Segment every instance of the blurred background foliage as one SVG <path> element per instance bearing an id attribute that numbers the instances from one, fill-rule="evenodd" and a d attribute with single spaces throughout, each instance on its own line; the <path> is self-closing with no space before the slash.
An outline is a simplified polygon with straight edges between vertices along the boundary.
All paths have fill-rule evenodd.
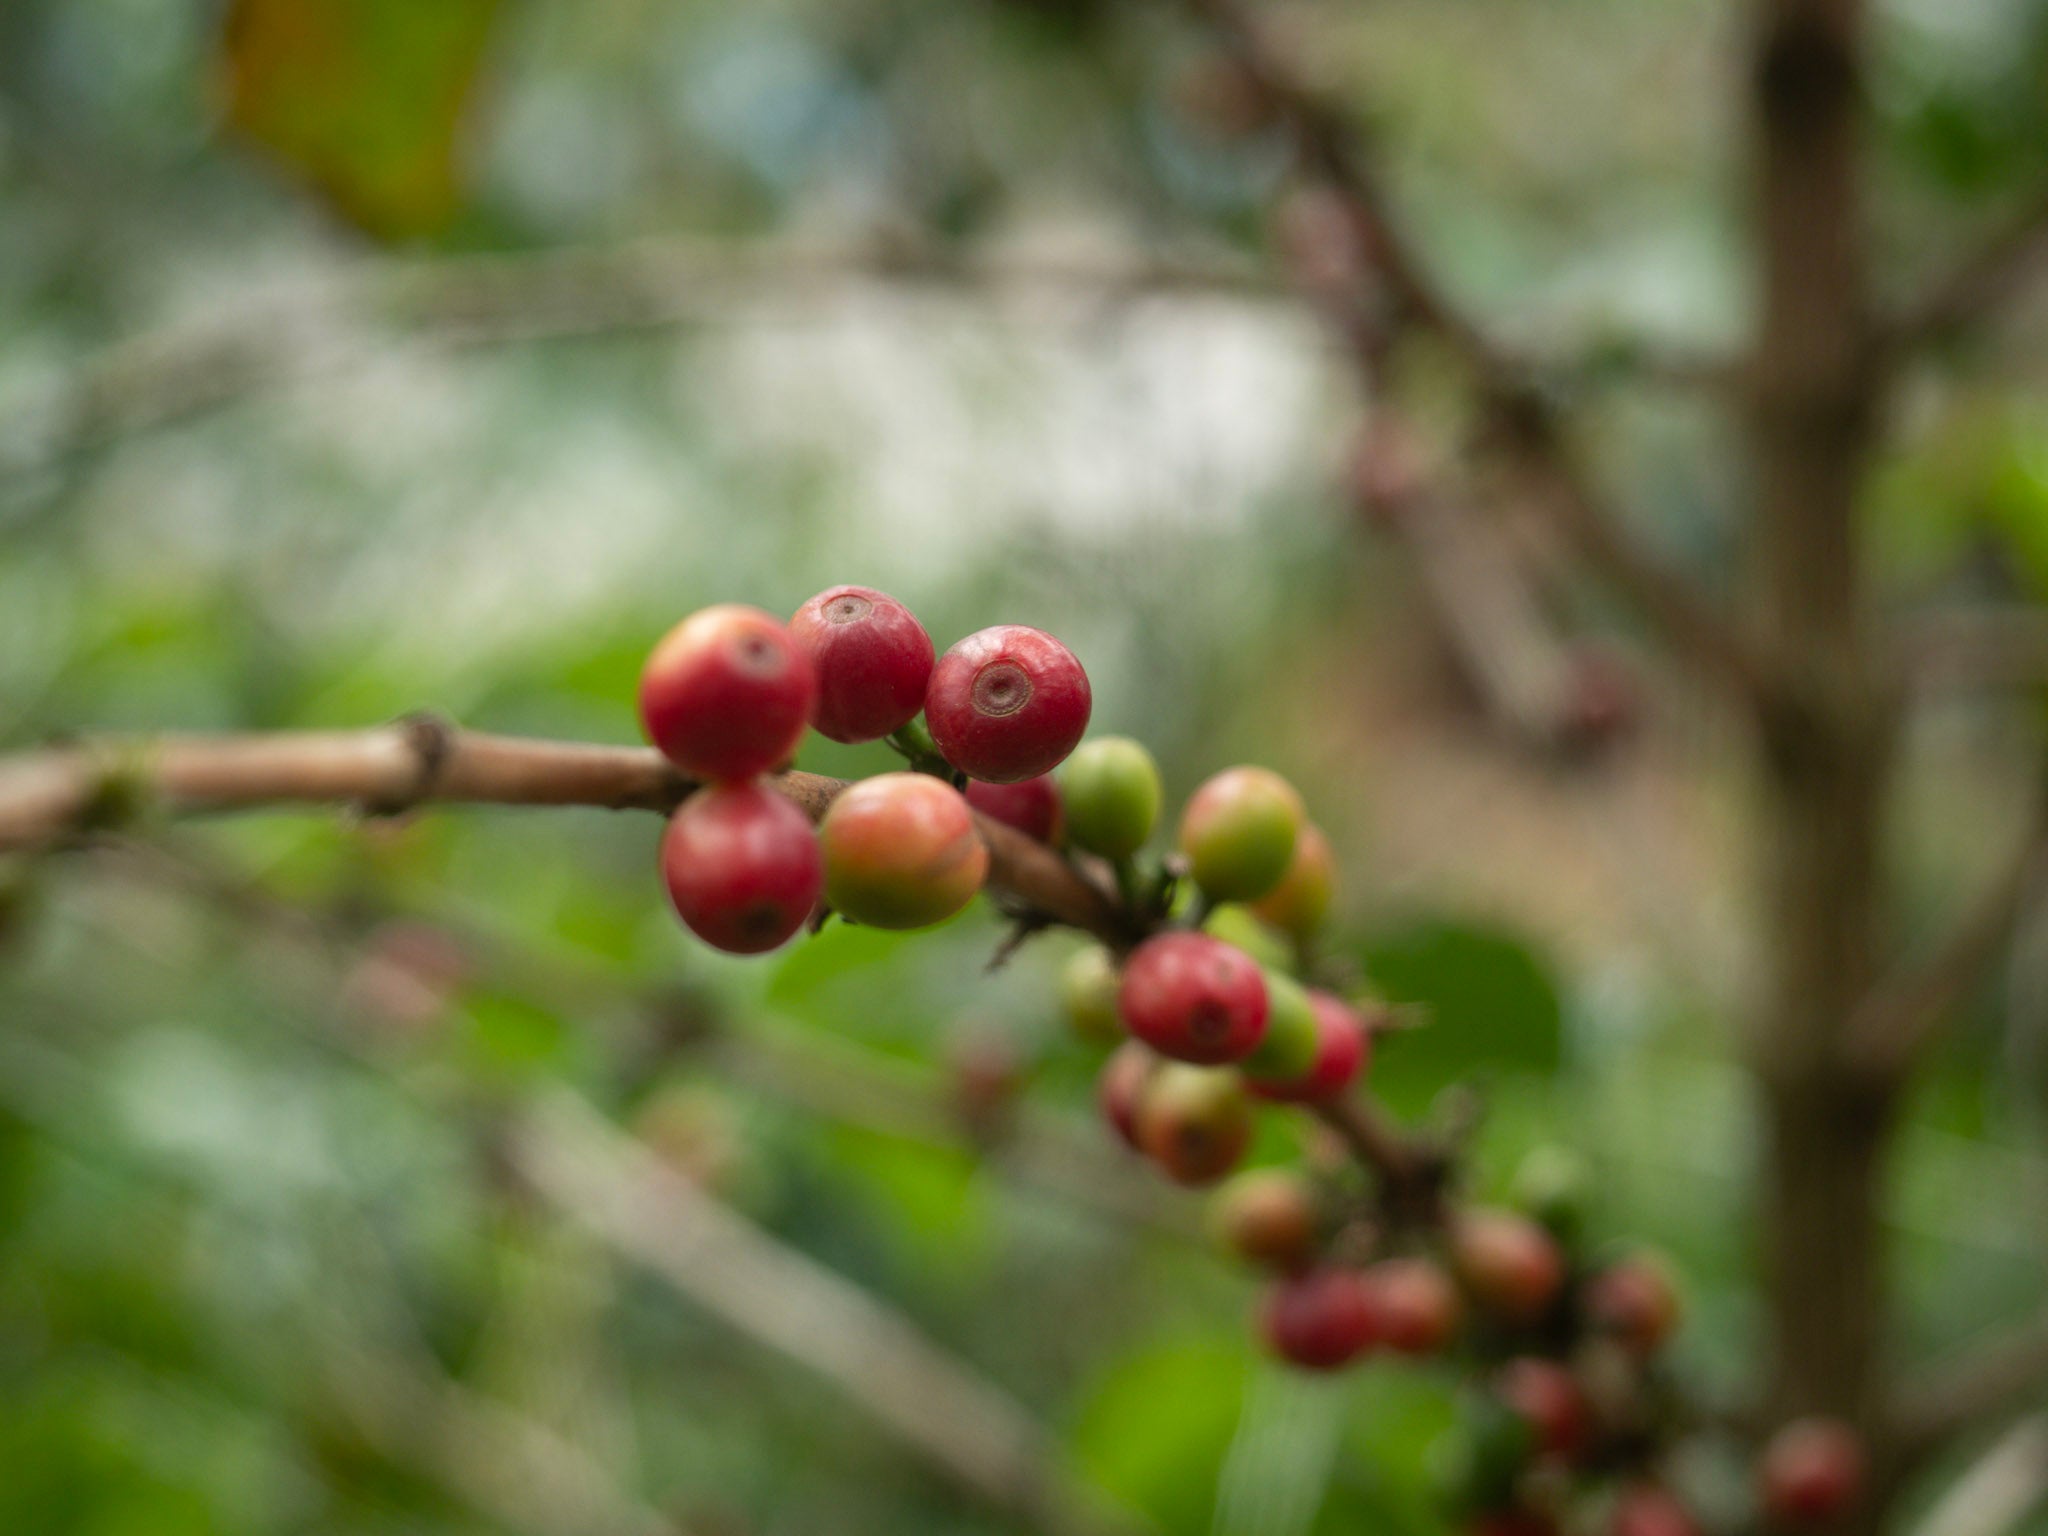
<path id="1" fill-rule="evenodd" d="M 484 728 L 630 741 L 632 682 L 649 641 L 689 608 L 727 598 L 785 611 L 830 581 L 870 581 L 908 600 L 942 644 L 994 620 L 1040 624 L 1071 643 L 1095 680 L 1098 727 L 1148 739 L 1178 794 L 1224 763 L 1257 757 L 1297 780 L 1346 861 L 1342 946 L 1428 1025 L 1385 1045 L 1376 1081 L 1401 1114 L 1429 1116 L 1456 1080 L 1481 1095 L 1474 1185 L 1498 1196 L 1530 1148 L 1564 1140 L 1599 1170 L 1594 1239 L 1643 1238 L 1675 1255 L 1693 1298 L 1683 1368 L 1728 1391 L 1755 1339 L 1742 1186 L 1754 1145 L 1731 1055 L 1747 988 L 1740 751 L 1710 711 L 1663 689 L 1628 746 L 1590 765 L 1535 764 L 1478 721 L 1397 550 L 1363 536 L 1342 473 L 1359 405 L 1314 318 L 1282 292 L 1265 231 L 1286 158 L 1260 127 L 1222 133 L 1202 95 L 1203 44 L 1168 8 L 1094 0 L 12 0 L 0 9 L 0 725 L 10 746 L 91 728 L 351 726 L 428 706 Z M 0 1047 L 0 1530 L 84 1536 L 516 1530 L 520 1518 L 448 1468 L 464 1419 L 407 1405 L 422 1382 L 545 1429 L 692 1533 L 1006 1529 L 820 1383 L 547 1216 L 489 1155 L 493 1112 L 552 1085 L 585 1093 L 767 1231 L 893 1305 L 1040 1415 L 1077 1471 L 1176 1533 L 1435 1532 L 1431 1454 L 1455 1410 L 1449 1381 L 1378 1363 L 1332 1384 L 1282 1377 L 1250 1345 L 1249 1284 L 1188 1241 L 1197 1202 L 1138 1180 L 1139 1222 L 1083 1179 L 1033 1180 L 997 1127 L 956 1102 L 970 1053 L 1015 1061 L 1041 1132 L 1083 1142 L 1115 1191 L 1121 1154 L 1087 1121 L 1091 1062 L 1052 1019 L 1053 939 L 981 976 L 1000 929 L 986 913 L 913 941 L 836 928 L 770 962 L 731 963 L 687 943 L 662 907 L 643 818 L 466 812 L 380 825 L 292 815 L 187 831 L 174 857 L 83 856 L 9 874 Z M 1708 572 L 1732 569 L 1730 451 L 1699 401 L 1634 379 L 1635 352 L 1738 340 L 1746 294 L 1734 58 L 1741 8 L 1695 0 L 1315 0 L 1273 12 L 1371 119 L 1421 243 L 1514 342 L 1585 362 L 1603 473 L 1661 547 Z M 1934 1348 L 2040 1296 L 2044 990 L 2022 964 L 1916 1103 L 1892 1198 L 1915 1345 Z M 1900 290 L 2048 179 L 2048 8 L 2029 0 L 1891 0 L 1877 30 L 1878 213 L 1887 289 Z M 1904 432 L 1870 494 L 1889 582 L 1905 597 L 2038 596 L 2048 581 L 2048 445 L 2041 312 L 1915 377 Z M 1915 911 L 1940 911 L 2007 832 L 2034 719 L 1969 699 L 1931 712 L 1916 737 L 1908 817 Z M 490 284 L 550 251 L 672 251 L 683 239 L 706 280 L 619 324 L 570 281 L 531 328 L 507 321 Z M 1241 285 L 933 281 L 813 255 L 888 247 L 1126 266 L 1167 254 L 1253 274 Z M 1594 593 L 1562 591 L 1573 626 L 1632 654 L 1627 624 Z M 805 766 L 860 774 L 882 754 L 813 742 Z M 1431 366 L 1426 352 L 1401 363 L 1431 428 Z"/>

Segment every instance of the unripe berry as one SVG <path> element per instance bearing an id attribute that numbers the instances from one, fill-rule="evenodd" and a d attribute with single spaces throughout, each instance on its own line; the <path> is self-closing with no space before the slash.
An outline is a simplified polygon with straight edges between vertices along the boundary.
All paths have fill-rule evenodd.
<path id="1" fill-rule="evenodd" d="M 973 778 L 993 783 L 1012 783 L 1048 772 L 1068 756 L 1086 729 L 1093 701 L 1085 671 L 1067 648 L 1045 632 L 1018 624 L 984 629 L 958 642 L 941 657 L 931 673 L 925 701 L 926 723 L 939 750 L 952 765 Z"/>
<path id="2" fill-rule="evenodd" d="M 1026 1064 L 1012 1038 L 1002 1030 L 985 1025 L 971 1025 L 955 1032 L 947 1041 L 946 1062 L 953 1104 L 967 1129 L 980 1136 L 995 1136 L 1004 1130 L 1027 1077 Z"/>
<path id="3" fill-rule="evenodd" d="M 884 593 L 861 586 L 838 586 L 817 594 L 796 611 L 789 624 L 790 637 L 812 662 L 818 685 L 810 719 L 821 734 L 840 743 L 857 743 L 880 739 L 908 723 L 921 711 L 936 652 L 926 630 L 902 603 Z"/>
<path id="4" fill-rule="evenodd" d="M 1189 859 L 1191 875 L 1204 892 L 1216 901 L 1250 901 L 1270 893 L 1288 870 L 1303 817 L 1301 801 L 1292 787 L 1276 774 L 1259 767 L 1235 767 L 1217 774 L 1200 786 L 1184 810 L 1180 828 L 1180 847 Z"/>
<path id="5" fill-rule="evenodd" d="M 1298 1272 L 1313 1263 L 1320 1245 L 1322 1214 L 1314 1186 L 1307 1178 L 1289 1168 L 1263 1168 L 1237 1175 L 1217 1193 L 1211 1208 L 1211 1226 L 1221 1246 L 1247 1263 L 1284 1272 Z"/>
<path id="6" fill-rule="evenodd" d="M 996 784 L 970 779 L 964 792 L 968 802 L 975 810 L 1036 840 L 1051 845 L 1060 842 L 1064 821 L 1060 791 L 1051 775 L 1041 775 L 1012 784 Z"/>
<path id="7" fill-rule="evenodd" d="M 1483 1309 L 1510 1324 L 1524 1326 L 1538 1322 L 1556 1301 L 1564 1280 L 1564 1260 L 1555 1242 L 1542 1227 L 1518 1214 L 1491 1208 L 1468 1211 L 1455 1220 L 1449 1235 L 1453 1263 L 1468 1292 Z"/>
<path id="8" fill-rule="evenodd" d="M 1302 943 L 1319 931 L 1334 898 L 1337 874 L 1334 854 L 1324 833 L 1313 824 L 1304 822 L 1297 836 L 1292 860 L 1279 883 L 1251 905 L 1251 911 L 1264 922 Z"/>
<path id="9" fill-rule="evenodd" d="M 792 757 L 807 725 L 817 691 L 811 661 L 770 614 L 744 605 L 725 604 L 702 609 L 671 630 L 652 650 L 641 675 L 638 698 L 640 717 L 648 739 L 685 773 L 713 780 L 739 780 L 780 766 Z"/>
<path id="10" fill-rule="evenodd" d="M 1557 1362 L 1532 1356 L 1513 1359 L 1503 1367 L 1494 1385 L 1497 1397 L 1530 1426 L 1538 1452 L 1565 1460 L 1575 1456 L 1585 1444 L 1591 1422 L 1586 1396 L 1571 1371 Z"/>
<path id="11" fill-rule="evenodd" d="M 1669 1491 L 1653 1483 L 1634 1483 L 1623 1489 L 1617 1496 L 1608 1521 L 1608 1536 L 1701 1536 L 1699 1524 L 1689 1511 Z"/>
<path id="12" fill-rule="evenodd" d="M 1640 1357 L 1650 1355 L 1660 1348 L 1677 1328 L 1683 1307 L 1667 1267 L 1653 1254 L 1635 1254 L 1614 1263 L 1589 1281 L 1584 1302 L 1586 1313 L 1593 1326 L 1610 1335 Z"/>
<path id="13" fill-rule="evenodd" d="M 1381 1261 L 1362 1272 L 1372 1306 L 1380 1343 L 1397 1352 L 1417 1357 L 1439 1354 L 1454 1337 L 1462 1319 L 1462 1305 L 1455 1285 L 1436 1263 L 1421 1257 L 1400 1257 Z"/>
<path id="14" fill-rule="evenodd" d="M 1307 995 L 1314 1014 L 1317 1031 L 1317 1051 L 1307 1072 L 1287 1080 L 1263 1080 L 1253 1083 L 1253 1091 L 1265 1099 L 1302 1103 L 1325 1102 L 1341 1096 L 1364 1069 L 1370 1052 L 1370 1035 L 1359 1013 L 1331 993 L 1311 988 Z"/>
<path id="15" fill-rule="evenodd" d="M 1223 903 L 1215 907 L 1201 923 L 1202 931 L 1245 952 L 1266 971 L 1287 969 L 1295 959 L 1293 950 L 1283 938 L 1254 915 L 1248 906 L 1237 903 Z"/>
<path id="16" fill-rule="evenodd" d="M 1262 1331 L 1269 1347 L 1282 1358 L 1306 1369 L 1329 1370 L 1343 1366 L 1372 1347 L 1376 1338 L 1375 1315 L 1358 1272 L 1328 1267 L 1277 1281 L 1267 1293 L 1261 1316 Z"/>
<path id="17" fill-rule="evenodd" d="M 1063 966 L 1060 979 L 1060 996 L 1067 1022 L 1076 1036 L 1094 1044 L 1112 1044 L 1123 1039 L 1126 1033 L 1118 1007 L 1119 976 L 1114 959 L 1102 947 L 1091 945 L 1075 953 Z"/>
<path id="18" fill-rule="evenodd" d="M 1157 823 L 1164 793 L 1156 763 L 1143 745 L 1126 737 L 1107 737 L 1081 743 L 1061 767 L 1060 778 L 1066 805 L 1069 837 L 1073 845 L 1112 859 L 1127 858 L 1145 844 Z"/>
<path id="19" fill-rule="evenodd" d="M 1097 1077 L 1097 1103 L 1105 1119 L 1123 1142 L 1134 1151 L 1142 1151 L 1137 1129 L 1137 1116 L 1140 1100 L 1161 1060 L 1140 1042 L 1126 1040 L 1105 1062 Z"/>
<path id="20" fill-rule="evenodd" d="M 1848 1425 L 1832 1418 L 1808 1417 L 1784 1425 L 1767 1444 L 1759 1468 L 1759 1496 L 1768 1519 L 1783 1526 L 1808 1527 L 1829 1524 L 1844 1515 L 1861 1500 L 1867 1478 L 1867 1461 L 1860 1436 Z"/>
<path id="21" fill-rule="evenodd" d="M 856 922 L 883 929 L 910 929 L 932 925 L 960 911 L 980 888 L 987 873 L 988 855 L 964 798 L 948 784 L 928 775 L 900 772 L 881 775 L 852 784 L 835 799 L 818 829 L 824 853 L 826 896 L 835 909 Z"/>
<path id="22" fill-rule="evenodd" d="M 1185 1062 L 1217 1064 L 1241 1060 L 1256 1047 L 1266 1031 L 1269 1009 L 1267 986 L 1257 966 L 1242 952 L 1207 935 L 1176 931 L 1159 934 L 1140 945 L 1125 962 L 1119 993 L 1119 1009 L 1130 1032 L 1162 1054 Z"/>
<path id="23" fill-rule="evenodd" d="M 660 846 L 661 869 L 671 902 L 684 923 L 712 947 L 738 954 L 760 953 L 783 944 L 801 928 L 814 910 L 821 890 L 823 867 L 818 843 L 808 819 L 787 799 L 760 781 L 709 786 L 689 796 L 670 820 Z"/>
<path id="24" fill-rule="evenodd" d="M 1165 1062 L 1145 1082 L 1136 1104 L 1135 1128 L 1140 1148 L 1174 1181 L 1188 1185 L 1206 1185 L 1221 1179 L 1237 1165 L 1250 1143 L 1253 1129 L 1252 1109 L 1241 1079 L 1234 1070 Z"/>
<path id="25" fill-rule="evenodd" d="M 1313 1069 L 1320 1049 L 1320 1031 L 1312 1001 L 1306 991 L 1290 977 L 1275 969 L 1262 972 L 1269 1001 L 1267 1027 L 1256 1048 L 1241 1062 L 1245 1074 L 1254 1081 L 1274 1080 L 1290 1083 Z"/>

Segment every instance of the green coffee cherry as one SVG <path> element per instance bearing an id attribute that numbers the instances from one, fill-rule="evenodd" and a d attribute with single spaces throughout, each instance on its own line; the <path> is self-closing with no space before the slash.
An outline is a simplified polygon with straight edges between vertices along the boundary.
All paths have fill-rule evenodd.
<path id="1" fill-rule="evenodd" d="M 1246 952 L 1263 967 L 1269 970 L 1286 968 L 1294 958 L 1285 941 L 1244 906 L 1232 903 L 1216 907 L 1202 925 L 1206 932 Z"/>
<path id="2" fill-rule="evenodd" d="M 1234 767 L 1213 776 L 1196 791 L 1183 813 L 1179 844 L 1188 858 L 1194 881 L 1215 901 L 1253 901 L 1269 893 L 1287 874 L 1304 817 L 1300 797 L 1284 779 L 1261 767 Z"/>
<path id="3" fill-rule="evenodd" d="M 1321 1040 L 1314 1008 L 1306 991 L 1289 976 L 1272 968 L 1263 972 L 1269 1001 L 1267 1030 L 1256 1047 L 1240 1066 L 1251 1080 L 1291 1081 L 1308 1073 L 1315 1064 Z"/>
<path id="4" fill-rule="evenodd" d="M 1163 794 L 1159 771 L 1150 753 L 1140 743 L 1124 737 L 1103 737 L 1082 743 L 1069 757 L 1058 773 L 1066 810 L 1068 841 L 1110 859 L 1127 859 L 1148 840 L 1159 817 Z"/>
<path id="5" fill-rule="evenodd" d="M 1074 954 L 1063 967 L 1060 979 L 1060 997 L 1068 1023 L 1077 1037 L 1091 1043 L 1112 1045 L 1124 1038 L 1125 1032 L 1118 1009 L 1119 974 L 1113 959 L 1104 948 L 1092 945 Z"/>

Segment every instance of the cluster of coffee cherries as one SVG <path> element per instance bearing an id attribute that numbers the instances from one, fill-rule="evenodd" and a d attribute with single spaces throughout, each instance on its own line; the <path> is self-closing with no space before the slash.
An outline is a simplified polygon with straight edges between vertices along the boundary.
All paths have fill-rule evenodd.
<path id="1" fill-rule="evenodd" d="M 1448 1207 L 1433 1221 L 1402 1226 L 1382 1221 L 1334 1184 L 1288 1166 L 1239 1173 L 1217 1193 L 1211 1215 L 1219 1242 L 1239 1259 L 1272 1276 L 1258 1313 L 1265 1342 L 1279 1357 L 1308 1370 L 1331 1371 L 1376 1355 L 1454 1363 L 1470 1384 L 1457 1429 L 1439 1450 L 1442 1490 L 1474 1536 L 1555 1536 L 1560 1529 L 1602 1529 L 1610 1536 L 1700 1536 L 1705 1524 L 1663 1476 L 1677 1437 L 1690 1430 L 1659 1358 L 1682 1318 L 1681 1297 L 1661 1257 L 1639 1249 L 1595 1261 L 1580 1251 L 1583 1175 L 1567 1155 L 1547 1148 L 1525 1163 L 1513 1205 Z M 1755 1468 L 1753 1511 L 1768 1528 L 1793 1531 L 1827 1527 L 1857 1505 L 1867 1478 L 1861 1439 L 1840 1422 L 1813 1417 L 1788 1424 L 1769 1440 Z"/>
<path id="2" fill-rule="evenodd" d="M 1090 720 L 1091 693 L 1085 672 L 1067 647 L 1040 630 L 1011 624 L 980 630 L 938 657 L 927 631 L 901 602 L 870 588 L 840 585 L 808 600 L 786 625 L 760 609 L 730 604 L 701 609 L 664 636 L 644 664 L 638 707 L 647 738 L 680 770 L 707 785 L 685 801 L 668 824 L 660 853 L 663 876 L 678 916 L 702 940 L 728 953 L 757 954 L 783 945 L 826 905 L 849 920 L 882 929 L 913 929 L 939 923 L 965 907 L 985 881 L 989 858 L 969 806 L 1015 821 L 1051 794 L 1042 777 L 1071 753 Z M 761 777 L 788 765 L 808 727 L 842 744 L 889 739 L 922 769 L 866 778 L 839 793 L 815 831 L 802 811 Z"/>
<path id="3" fill-rule="evenodd" d="M 1252 1144 L 1259 1100 L 1325 1107 L 1341 1101 L 1366 1069 L 1389 1012 L 1376 999 L 1330 987 L 1316 948 L 1338 881 L 1333 849 L 1287 781 L 1263 767 L 1230 767 L 1201 784 L 1182 810 L 1173 852 L 1149 854 L 1164 808 L 1161 774 L 1143 745 L 1119 736 L 1082 741 L 1092 711 L 1088 677 L 1070 650 L 1040 630 L 1008 624 L 973 633 L 939 657 L 925 628 L 893 597 L 847 585 L 814 596 L 785 624 L 759 609 L 725 604 L 697 612 L 659 641 L 640 678 L 639 709 L 648 738 L 684 773 L 703 782 L 669 820 L 660 862 L 673 907 L 691 931 L 718 949 L 750 955 L 778 947 L 826 910 L 879 929 L 918 929 L 952 917 L 985 883 L 990 857 L 975 812 L 1055 848 L 1117 893 L 1130 938 L 1119 948 L 1083 947 L 1061 973 L 1062 1003 L 1075 1032 L 1104 1051 L 1097 1100 L 1116 1136 L 1174 1182 L 1220 1188 L 1212 1214 L 1222 1244 L 1270 1276 L 1259 1325 L 1272 1352 L 1304 1370 L 1332 1371 L 1374 1355 L 1456 1358 L 1478 1383 L 1447 1473 L 1474 1536 L 1551 1536 L 1591 1490 L 1605 1500 L 1607 1536 L 1698 1536 L 1701 1522 L 1655 1473 L 1676 1422 L 1658 1355 L 1679 1322 L 1680 1298 L 1661 1261 L 1640 1252 L 1593 1264 L 1580 1256 L 1571 1180 L 1527 1169 L 1520 1208 L 1453 1206 L 1436 1192 L 1421 1211 L 1400 1211 L 1291 1165 L 1237 1172 Z M 1780 1430 L 1759 1462 L 1759 1510 L 1780 1529 L 1824 1527 L 1856 1504 L 1866 1479 L 1860 1440 L 1834 1421 L 1804 1420 Z M 787 766 L 807 728 L 844 744 L 888 739 L 908 766 L 845 786 L 816 825 L 764 776 Z"/>

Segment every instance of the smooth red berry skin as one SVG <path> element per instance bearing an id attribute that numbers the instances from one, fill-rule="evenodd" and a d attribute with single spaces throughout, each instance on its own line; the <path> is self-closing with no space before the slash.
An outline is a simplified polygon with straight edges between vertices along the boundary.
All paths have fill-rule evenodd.
<path id="1" fill-rule="evenodd" d="M 653 649 L 642 671 L 638 696 L 639 716 L 648 739 L 686 774 L 716 781 L 739 780 L 777 768 L 791 759 L 808 724 L 818 685 L 811 662 L 773 615 L 744 605 L 726 604 L 699 610 L 669 632 Z"/>
<path id="2" fill-rule="evenodd" d="M 734 954 L 755 954 L 776 948 L 793 936 L 813 913 L 823 885 L 823 860 L 810 822 L 793 803 L 764 784 L 756 781 L 709 786 L 690 796 L 670 820 L 661 844 L 661 870 L 672 905 L 686 926 L 711 946 Z"/>
<path id="3" fill-rule="evenodd" d="M 1482 1309 L 1511 1324 L 1526 1326 L 1537 1322 L 1553 1307 L 1565 1279 L 1563 1256 L 1552 1236 L 1535 1222 L 1513 1212 L 1480 1208 L 1462 1215 L 1450 1231 L 1450 1245 L 1454 1266 L 1469 1293 Z"/>
<path id="4" fill-rule="evenodd" d="M 1335 1370 L 1368 1351 L 1376 1341 L 1376 1319 L 1369 1296 L 1358 1272 L 1331 1267 L 1280 1280 L 1267 1293 L 1261 1315 L 1261 1331 L 1272 1352 L 1295 1365 L 1310 1370 Z"/>
<path id="5" fill-rule="evenodd" d="M 989 857 L 964 798 L 947 783 L 927 775 L 899 771 L 859 781 L 842 791 L 818 826 L 824 854 L 826 895 L 834 909 L 856 922 L 885 930 L 915 929 L 940 922 L 962 909 L 983 885 Z"/>
<path id="6" fill-rule="evenodd" d="M 1555 1361 L 1534 1357 L 1520 1357 L 1505 1364 L 1495 1383 L 1496 1396 L 1531 1427 L 1538 1453 L 1568 1460 L 1585 1447 L 1590 1427 L 1590 1411 L 1583 1391 L 1571 1371 Z"/>
<path id="7" fill-rule="evenodd" d="M 1656 1484 L 1638 1483 L 1624 1488 L 1615 1500 L 1608 1523 L 1608 1536 L 1701 1536 L 1700 1527 L 1690 1512 L 1668 1491 Z"/>
<path id="8" fill-rule="evenodd" d="M 1309 989 L 1308 996 L 1316 1017 L 1319 1044 L 1313 1066 L 1300 1077 L 1282 1081 L 1257 1081 L 1251 1086 L 1256 1094 L 1269 1100 L 1302 1103 L 1326 1102 L 1340 1097 L 1363 1072 L 1370 1056 L 1370 1033 L 1362 1016 L 1336 995 L 1316 989 Z"/>
<path id="9" fill-rule="evenodd" d="M 1366 1268 L 1362 1276 L 1372 1303 L 1380 1343 L 1393 1351 L 1417 1358 L 1440 1354 L 1455 1336 L 1462 1320 L 1462 1304 L 1455 1285 L 1440 1267 L 1426 1258 L 1404 1257 L 1385 1260 Z"/>
<path id="10" fill-rule="evenodd" d="M 921 711 L 936 652 L 927 631 L 901 602 L 875 589 L 850 585 L 830 588 L 807 601 L 793 616 L 788 627 L 792 639 L 809 658 L 816 672 L 817 692 L 810 719 L 821 734 L 834 741 L 851 744 L 881 739 L 908 723 Z"/>
<path id="11" fill-rule="evenodd" d="M 1060 789 L 1051 775 L 1041 775 L 1012 784 L 999 784 L 970 779 L 964 792 L 968 802 L 974 809 L 1043 843 L 1054 846 L 1060 841 L 1064 823 Z"/>
<path id="12" fill-rule="evenodd" d="M 1616 1338 L 1639 1357 L 1655 1353 L 1676 1330 L 1683 1309 L 1676 1289 L 1663 1263 L 1651 1255 L 1637 1254 L 1618 1261 L 1589 1281 L 1583 1305 L 1594 1326 Z"/>
<path id="13" fill-rule="evenodd" d="M 1231 1070 L 1166 1061 L 1146 1081 L 1136 1103 L 1134 1128 L 1140 1149 L 1174 1181 L 1191 1187 L 1213 1184 L 1234 1170 L 1248 1148 L 1254 1128 L 1251 1104 L 1238 1074 Z"/>
<path id="14" fill-rule="evenodd" d="M 1868 1471 L 1862 1440 L 1850 1426 L 1834 1418 L 1810 1417 L 1787 1423 L 1769 1441 L 1758 1467 L 1759 1499 L 1772 1523 L 1789 1527 L 1824 1526 L 1842 1517 L 1862 1499 Z"/>
<path id="15" fill-rule="evenodd" d="M 1249 1264 L 1285 1273 L 1301 1272 L 1314 1261 L 1322 1239 L 1322 1211 L 1313 1185 L 1299 1173 L 1287 1168 L 1261 1168 L 1238 1175 L 1217 1193 L 1211 1212 L 1211 1227 L 1221 1247 Z"/>
<path id="16" fill-rule="evenodd" d="M 927 727 L 945 759 L 973 779 L 994 783 L 1013 783 L 1047 773 L 1068 756 L 1084 734 L 1092 709 L 1092 696 L 1085 670 L 1065 646 L 1043 631 L 1020 625 L 999 625 L 971 634 L 947 651 L 932 670 L 924 704 Z"/>
<path id="17" fill-rule="evenodd" d="M 1137 1129 L 1137 1113 L 1140 1099 L 1160 1060 L 1150 1049 L 1134 1041 L 1126 1041 L 1108 1057 L 1097 1077 L 1097 1102 L 1105 1120 L 1124 1143 L 1134 1152 L 1142 1152 Z"/>
<path id="18" fill-rule="evenodd" d="M 1256 963 L 1241 951 L 1205 934 L 1177 931 L 1158 935 L 1141 944 L 1126 960 L 1119 990 L 1119 1009 L 1130 1032 L 1161 1054 L 1183 1062 L 1214 1065 L 1239 1061 L 1256 1048 L 1266 1031 L 1270 1005 L 1265 981 Z"/>

